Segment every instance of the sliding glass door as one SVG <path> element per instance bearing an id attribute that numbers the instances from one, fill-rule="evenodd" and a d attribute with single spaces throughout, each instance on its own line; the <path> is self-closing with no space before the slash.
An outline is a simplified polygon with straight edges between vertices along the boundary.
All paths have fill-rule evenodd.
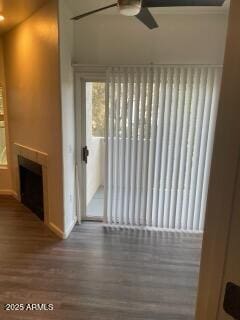
<path id="1" fill-rule="evenodd" d="M 107 223 L 113 225 L 199 232 L 203 231 L 210 169 L 222 69 L 214 66 L 162 66 L 122 67 L 110 67 L 103 70 L 99 80 L 94 79 L 94 75 L 79 76 L 77 88 L 81 88 L 77 108 L 77 160 L 80 201 L 79 210 L 83 219 L 103 220 Z"/>

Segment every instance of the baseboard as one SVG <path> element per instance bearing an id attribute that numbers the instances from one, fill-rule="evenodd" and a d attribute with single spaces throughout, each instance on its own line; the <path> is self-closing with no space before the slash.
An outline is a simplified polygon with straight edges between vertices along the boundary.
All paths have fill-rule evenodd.
<path id="1" fill-rule="evenodd" d="M 18 196 L 17 192 L 13 191 L 12 190 L 12 195 L 16 200 L 21 201 Z"/>
<path id="2" fill-rule="evenodd" d="M 17 199 L 18 199 L 17 193 L 13 190 L 9 189 L 0 189 L 0 195 L 5 195 L 12 196 Z"/>
<path id="3" fill-rule="evenodd" d="M 75 217 L 71 224 L 72 225 L 69 225 L 65 232 L 63 231 L 53 223 L 50 222 L 48 225 L 49 228 L 58 236 L 62 239 L 64 240 L 68 238 L 77 221 L 77 218 Z"/>
<path id="4" fill-rule="evenodd" d="M 60 238 L 63 239 L 65 239 L 64 236 L 64 232 L 58 227 L 53 223 L 50 222 L 50 223 L 46 225 Z"/>
<path id="5" fill-rule="evenodd" d="M 69 225 L 64 234 L 64 239 L 67 239 L 72 231 L 77 222 L 77 217 L 75 216 L 71 224 Z"/>
<path id="6" fill-rule="evenodd" d="M 0 195 L 12 195 L 12 190 L 5 189 L 1 190 L 3 189 L 0 190 Z"/>

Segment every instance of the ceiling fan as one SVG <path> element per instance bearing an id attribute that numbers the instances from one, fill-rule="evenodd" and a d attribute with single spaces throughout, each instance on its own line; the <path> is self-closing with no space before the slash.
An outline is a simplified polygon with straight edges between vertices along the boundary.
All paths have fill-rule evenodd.
<path id="1" fill-rule="evenodd" d="M 225 0 L 118 0 L 117 3 L 112 4 L 92 11 L 81 14 L 72 18 L 72 20 L 78 20 L 92 14 L 114 7 L 119 7 L 120 14 L 128 16 L 134 16 L 138 19 L 150 29 L 158 28 L 158 25 L 154 18 L 148 9 L 154 7 L 175 7 L 198 6 L 222 6 Z"/>

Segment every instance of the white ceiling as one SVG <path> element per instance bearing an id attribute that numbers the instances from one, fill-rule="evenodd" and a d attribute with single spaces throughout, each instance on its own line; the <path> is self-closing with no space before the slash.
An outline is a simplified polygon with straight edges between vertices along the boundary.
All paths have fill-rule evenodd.
<path id="1" fill-rule="evenodd" d="M 194 7 L 162 8 L 152 8 L 151 11 L 154 14 L 226 14 L 228 11 L 230 3 L 230 0 L 225 0 L 225 3 L 223 7 Z M 73 0 L 65 0 L 74 15 L 80 14 L 85 12 L 106 6 L 118 1 L 110 0 Z M 113 8 L 103 11 L 97 14 L 118 14 L 118 8 Z"/>

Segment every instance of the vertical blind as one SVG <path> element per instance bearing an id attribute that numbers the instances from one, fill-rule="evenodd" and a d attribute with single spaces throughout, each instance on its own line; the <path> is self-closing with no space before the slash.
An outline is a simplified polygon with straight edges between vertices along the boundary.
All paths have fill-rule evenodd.
<path id="1" fill-rule="evenodd" d="M 193 231 L 199 231 L 203 230 L 211 160 L 222 68 L 213 66 L 149 66 L 147 67 L 110 67 L 107 73 L 106 97 L 107 107 L 106 118 L 107 122 L 106 139 L 106 222 L 110 224 L 116 224 L 124 226 L 142 226 Z"/>

